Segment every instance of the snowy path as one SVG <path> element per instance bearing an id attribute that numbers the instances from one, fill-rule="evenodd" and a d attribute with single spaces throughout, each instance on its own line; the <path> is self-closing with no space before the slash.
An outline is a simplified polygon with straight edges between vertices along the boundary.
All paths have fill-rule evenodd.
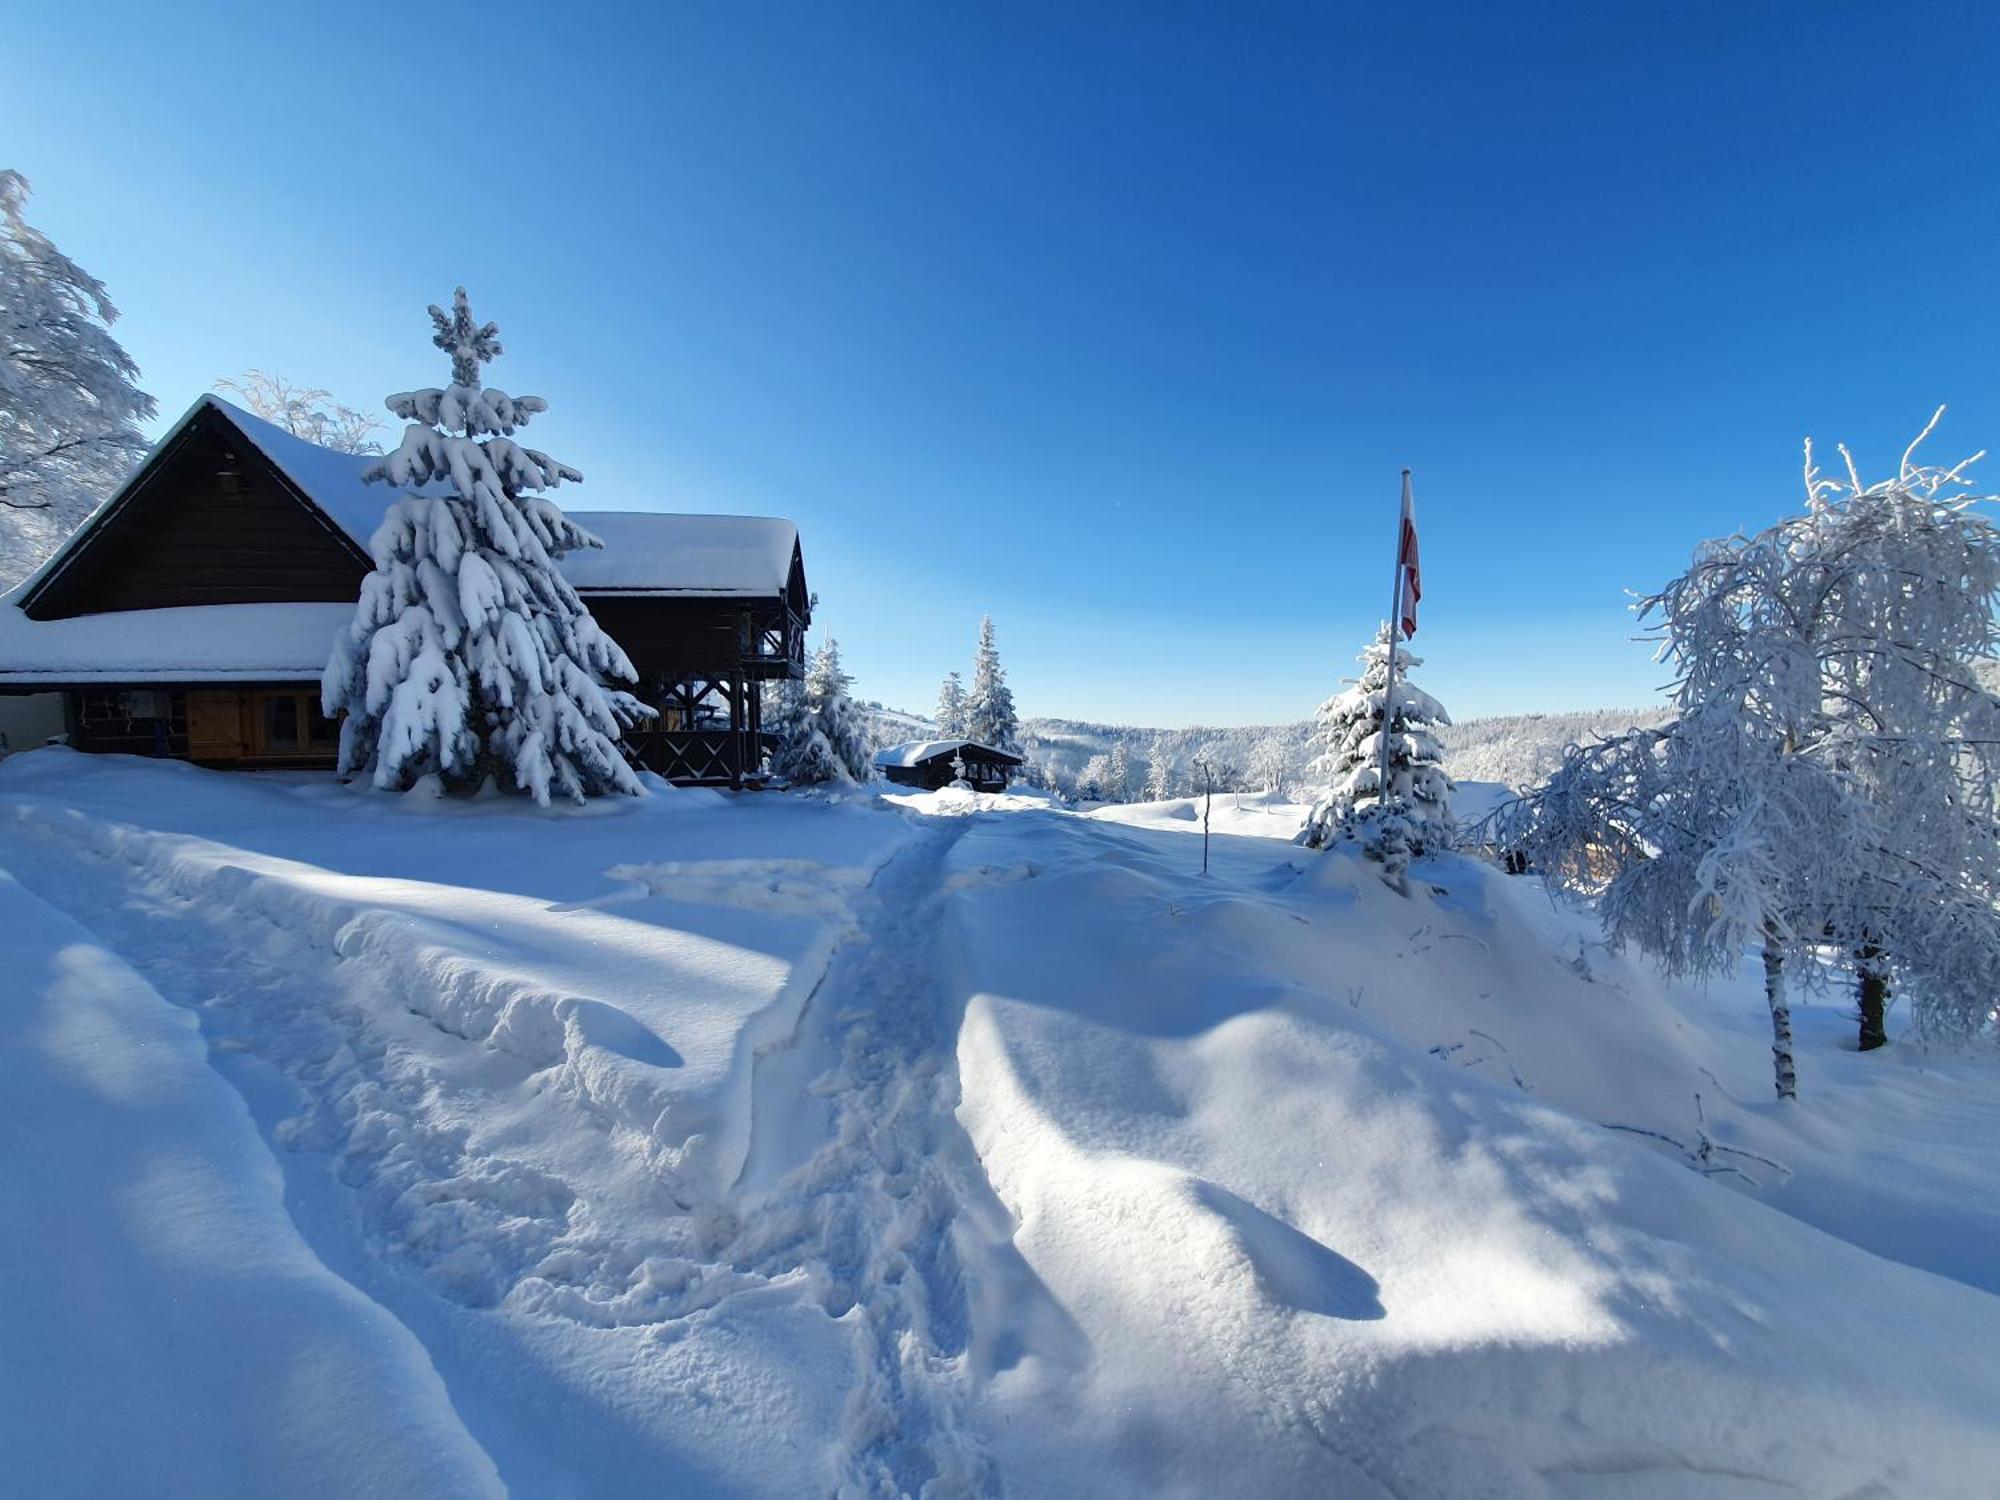
<path id="1" fill-rule="evenodd" d="M 13 809 L 6 860 L 25 884 L 139 969 L 161 994 L 200 1017 L 211 1065 L 243 1095 L 287 1174 L 287 1206 L 326 1264 L 418 1334 L 470 1427 L 517 1494 L 559 1489 L 581 1477 L 592 1493 L 645 1492 L 641 1476 L 671 1462 L 691 1493 L 793 1493 L 977 1495 L 997 1492 L 995 1469 L 964 1418 L 975 1353 L 955 1208 L 972 1204 L 977 1252 L 1002 1283 L 1023 1279 L 1005 1221 L 957 1120 L 956 1025 L 935 974 L 945 861 L 970 824 L 966 817 L 881 817 L 905 846 L 865 886 L 834 871 L 738 869 L 727 860 L 633 869 L 645 889 L 570 908 L 377 880 L 359 901 L 331 874 L 179 836 Z M 709 1133 L 670 1150 L 635 1129 L 658 1104 L 622 1074 L 591 1084 L 575 1018 L 622 1046 L 626 1065 L 665 1045 L 619 1034 L 602 1002 L 571 999 L 566 1042 L 491 1000 L 503 981 L 535 998 L 526 944 L 541 925 L 572 924 L 596 965 L 652 927 L 614 914 L 689 888 L 701 902 L 808 910 L 838 941 L 804 957 L 794 985 L 819 981 L 798 1024 L 757 1044 L 739 1180 L 715 1182 Z M 751 1395 L 726 1363 L 752 1341 L 772 1368 Z M 741 1467 L 763 1424 L 786 1429 L 764 1456 L 764 1481 Z M 463 929 L 465 911 L 500 902 L 483 920 L 511 946 Z M 551 1460 L 579 1424 L 591 1429 L 589 1448 Z M 605 996 L 641 1017 L 643 997 L 611 989 Z M 394 918 L 378 901 L 425 915 Z"/>
<path id="2" fill-rule="evenodd" d="M 765 1060 L 758 1079 L 760 1138 L 753 1147 L 752 1174 L 782 1185 L 744 1204 L 739 1239 L 725 1252 L 731 1261 L 770 1278 L 803 1271 L 822 1307 L 855 1330 L 857 1370 L 841 1428 L 840 1494 L 979 1495 L 998 1491 L 993 1465 L 965 1421 L 971 1338 L 967 1294 L 954 1220 L 956 1204 L 991 1196 L 968 1140 L 953 1115 L 960 1094 L 953 1050 L 958 1020 L 937 980 L 937 952 L 946 859 L 970 824 L 969 818 L 933 818 L 915 845 L 887 866 L 857 904 L 858 931 L 834 959 L 793 1048 Z M 799 1145 L 767 1124 L 773 1115 L 794 1110 L 797 1082 L 823 1062 L 829 1064 L 807 1087 L 828 1101 L 828 1135 L 804 1165 L 784 1173 L 781 1156 Z"/>

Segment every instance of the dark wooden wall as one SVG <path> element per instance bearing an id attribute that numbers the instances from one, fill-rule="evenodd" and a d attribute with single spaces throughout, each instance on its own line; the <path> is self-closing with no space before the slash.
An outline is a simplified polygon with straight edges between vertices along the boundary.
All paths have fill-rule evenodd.
<path id="1" fill-rule="evenodd" d="M 291 494 L 263 460 L 218 415 L 203 412 L 153 465 L 82 550 L 38 592 L 27 613 L 45 619 L 109 611 L 228 603 L 355 600 L 367 567 L 346 540 Z"/>
<path id="2" fill-rule="evenodd" d="M 779 600 L 690 599 L 664 595 L 599 595 L 584 593 L 582 597 L 603 630 L 622 647 L 633 662 L 642 683 L 701 676 L 742 673 L 753 678 L 794 675 L 784 662 L 752 663 L 745 661 L 745 617 L 752 633 L 783 624 L 786 609 Z"/>

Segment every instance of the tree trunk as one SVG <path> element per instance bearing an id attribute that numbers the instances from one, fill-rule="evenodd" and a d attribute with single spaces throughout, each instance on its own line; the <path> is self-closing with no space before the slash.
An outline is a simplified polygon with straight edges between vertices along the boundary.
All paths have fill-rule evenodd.
<path id="1" fill-rule="evenodd" d="M 1881 952 L 1875 944 L 1869 943 L 1862 946 L 1856 954 L 1859 1012 L 1859 1050 L 1872 1050 L 1886 1045 L 1885 1012 L 1890 987 L 1887 969 L 1881 962 Z"/>
<path id="2" fill-rule="evenodd" d="M 1773 1051 L 1776 1092 L 1781 1099 L 1795 1098 L 1797 1091 L 1789 1004 L 1785 995 L 1783 970 L 1784 960 L 1783 951 L 1772 937 L 1767 936 L 1763 951 L 1766 997 L 1771 1016 L 1774 1040 Z"/>

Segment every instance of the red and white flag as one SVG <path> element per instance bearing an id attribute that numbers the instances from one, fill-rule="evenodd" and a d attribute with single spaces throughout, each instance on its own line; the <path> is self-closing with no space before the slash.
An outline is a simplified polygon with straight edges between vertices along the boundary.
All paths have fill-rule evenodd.
<path id="1" fill-rule="evenodd" d="M 1417 606 L 1422 594 L 1418 539 L 1414 515 L 1413 495 L 1410 471 L 1406 469 L 1403 474 L 1402 503 L 1398 563 L 1400 623 L 1404 637 L 1413 637 L 1417 629 Z"/>

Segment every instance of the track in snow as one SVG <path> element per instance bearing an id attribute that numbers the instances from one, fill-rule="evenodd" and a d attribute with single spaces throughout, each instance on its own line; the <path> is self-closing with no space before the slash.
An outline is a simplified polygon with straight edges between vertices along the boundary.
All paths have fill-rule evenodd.
<path id="1" fill-rule="evenodd" d="M 227 892 L 177 889 L 149 867 L 16 825 L 36 846 L 10 862 L 37 893 L 93 928 L 167 996 L 199 1012 L 212 1049 L 256 1054 L 289 1077 L 305 1108 L 271 1128 L 274 1144 L 334 1152 L 367 1243 L 439 1295 L 469 1308 L 532 1311 L 602 1328 L 702 1318 L 742 1293 L 806 1298 L 853 1331 L 855 1368 L 829 1487 L 843 1499 L 997 1495 L 1000 1477 L 966 1420 L 973 1361 L 968 1299 L 955 1223 L 967 1203 L 989 1216 L 998 1207 L 957 1118 L 956 1020 L 936 974 L 945 860 L 970 818 L 934 817 L 852 902 L 854 930 L 835 954 L 790 1045 L 760 1062 L 753 1092 L 759 1129 L 750 1182 L 724 1207 L 637 1223 L 591 1222 L 573 1185 L 470 1147 L 467 1124 L 488 1086 L 517 1078 L 516 1065 L 401 1008 L 359 1002 L 351 987 L 372 982 L 308 936 L 234 908 Z M 684 1268 L 674 1288 L 647 1283 L 643 1269 L 664 1259 Z"/>
<path id="2" fill-rule="evenodd" d="M 854 1324 L 858 1372 L 844 1417 L 840 1496 L 968 1496 L 998 1493 L 998 1474 L 965 1420 L 971 1344 L 967 1294 L 954 1222 L 959 1204 L 991 1190 L 954 1112 L 960 1095 L 955 1058 L 956 1016 L 938 981 L 936 948 L 943 915 L 943 865 L 970 819 L 940 817 L 883 869 L 856 905 L 857 932 L 837 953 L 812 1001 L 790 1059 L 768 1059 L 756 1082 L 760 1121 L 798 1106 L 789 1086 L 822 1060 L 832 1064 L 810 1084 L 829 1104 L 829 1132 L 816 1151 L 772 1190 L 745 1203 L 729 1258 L 738 1269 L 771 1277 L 802 1269 L 827 1313 Z M 773 1151 L 767 1139 L 753 1148 L 753 1169 Z"/>

